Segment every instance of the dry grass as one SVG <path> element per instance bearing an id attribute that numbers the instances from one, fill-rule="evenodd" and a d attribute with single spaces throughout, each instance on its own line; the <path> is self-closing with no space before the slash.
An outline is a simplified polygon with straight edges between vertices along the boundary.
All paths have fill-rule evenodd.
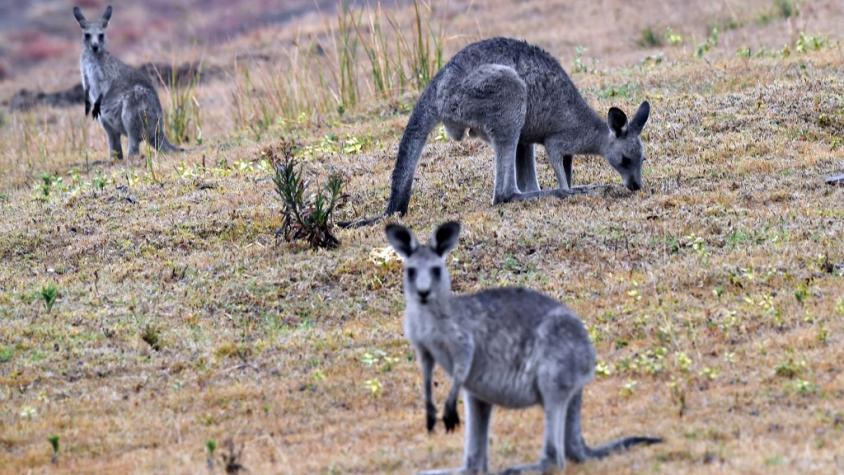
<path id="1" fill-rule="evenodd" d="M 396 145 L 406 119 L 406 104 L 365 103 L 344 116 L 273 126 L 258 139 L 232 122 L 234 87 L 218 82 L 196 87 L 206 146 L 189 153 L 137 162 L 106 163 L 103 132 L 76 111 L 37 110 L 29 115 L 6 115 L 0 164 L 0 436 L 0 473 L 195 473 L 207 470 L 207 441 L 217 442 L 212 473 L 222 473 L 226 438 L 245 445 L 240 461 L 253 473 L 408 473 L 420 468 L 459 465 L 462 449 L 460 435 L 425 434 L 419 372 L 401 332 L 400 264 L 379 254 L 386 245 L 381 226 L 338 231 L 339 249 L 315 251 L 274 239 L 282 218 L 267 164 L 257 161 L 262 147 L 283 135 L 299 139 L 307 149 L 306 166 L 320 178 L 337 169 L 348 179 L 347 219 L 379 212 L 385 206 Z M 429 141 L 406 223 L 423 234 L 445 219 L 461 219 L 466 231 L 450 263 L 457 292 L 505 284 L 528 285 L 566 301 L 588 324 L 600 359 L 599 378 L 587 388 L 584 410 L 586 438 L 592 444 L 623 434 L 645 433 L 664 436 L 667 443 L 567 469 L 569 473 L 832 473 L 844 471 L 842 451 L 844 380 L 844 189 L 825 186 L 820 177 L 844 167 L 844 57 L 836 41 L 814 52 L 737 59 L 727 32 L 705 60 L 693 59 L 693 49 L 670 52 L 661 63 L 628 60 L 642 29 L 632 29 L 625 52 L 590 50 L 605 66 L 573 77 L 595 108 L 621 105 L 628 111 L 646 97 L 655 107 L 647 132 L 646 190 L 634 195 L 615 187 L 603 195 L 491 207 L 491 149 L 479 142 Z M 540 446 L 541 412 L 500 410 L 493 420 L 492 463 L 495 468 L 534 459 Z M 568 64 L 575 53 L 568 40 L 529 26 L 544 23 L 554 4 L 530 1 L 499 29 L 490 19 L 483 33 L 533 34 Z M 574 166 L 577 183 L 617 183 L 618 177 L 599 159 L 578 158 Z M 674 29 L 707 31 L 689 18 L 671 19 Z M 48 313 L 41 293 L 52 283 L 59 295 Z M 62 178 L 45 195 L 40 175 L 46 171 Z M 553 176 L 540 153 L 541 183 L 550 187 Z M 748 18 L 772 4 L 751 1 Z M 60 437 L 58 458 L 52 463 L 51 435 Z M 747 30 L 786 28 L 783 19 Z M 468 32 L 468 16 L 452 20 Z M 772 51 L 785 42 L 777 38 L 766 46 Z M 449 38 L 452 50 L 468 39 Z"/>

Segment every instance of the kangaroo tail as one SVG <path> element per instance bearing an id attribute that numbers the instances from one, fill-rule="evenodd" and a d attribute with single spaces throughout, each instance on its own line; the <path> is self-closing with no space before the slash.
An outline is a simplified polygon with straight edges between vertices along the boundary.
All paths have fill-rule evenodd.
<path id="1" fill-rule="evenodd" d="M 407 212 L 411 194 L 413 178 L 417 164 L 429 134 L 439 121 L 436 104 L 436 98 L 438 85 L 441 74 L 438 74 L 427 87 L 416 104 L 405 129 L 401 140 L 391 180 L 391 192 L 389 202 L 385 214 L 390 215 L 397 212 L 403 215 Z"/>
<path id="2" fill-rule="evenodd" d="M 159 127 L 152 133 L 153 137 L 152 144 L 155 149 L 161 152 L 168 153 L 182 152 L 187 151 L 180 147 L 174 145 L 170 143 L 163 131 L 163 127 Z"/>
<path id="3" fill-rule="evenodd" d="M 582 436 L 581 419 L 582 389 L 577 392 L 569 403 L 566 418 L 565 450 L 567 458 L 579 463 L 591 459 L 600 459 L 617 452 L 623 451 L 637 445 L 650 445 L 663 442 L 663 438 L 643 436 L 634 436 L 619 438 L 595 448 L 587 446 Z"/>

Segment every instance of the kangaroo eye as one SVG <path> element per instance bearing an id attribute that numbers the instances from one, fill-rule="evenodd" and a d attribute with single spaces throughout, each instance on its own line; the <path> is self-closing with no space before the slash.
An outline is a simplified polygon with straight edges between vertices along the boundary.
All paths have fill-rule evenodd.
<path id="1" fill-rule="evenodd" d="M 85 33 L 84 36 L 86 40 L 90 40 L 91 39 L 91 35 L 89 33 Z"/>
<path id="2" fill-rule="evenodd" d="M 99 33 L 98 38 L 100 42 L 104 41 L 104 34 L 100 34 Z"/>
<path id="3" fill-rule="evenodd" d="M 408 268 L 407 269 L 407 274 L 409 279 L 411 280 L 415 280 L 416 274 L 416 268 L 410 267 Z"/>
<path id="4" fill-rule="evenodd" d="M 439 267 L 432 267 L 430 270 L 431 273 L 434 279 L 440 279 L 441 275 L 441 268 Z"/>

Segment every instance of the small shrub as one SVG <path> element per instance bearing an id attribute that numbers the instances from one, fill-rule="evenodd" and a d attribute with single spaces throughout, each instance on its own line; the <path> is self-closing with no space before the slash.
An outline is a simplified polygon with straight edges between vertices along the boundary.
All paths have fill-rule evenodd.
<path id="1" fill-rule="evenodd" d="M 797 16 L 797 10 L 793 0 L 774 0 L 774 5 L 776 13 L 781 17 L 787 19 L 793 16 Z"/>
<path id="2" fill-rule="evenodd" d="M 40 178 L 42 179 L 41 186 L 42 198 L 45 199 L 49 197 L 54 186 L 56 184 L 60 181 L 60 178 L 49 173 L 43 173 Z"/>
<path id="3" fill-rule="evenodd" d="M 308 193 L 308 184 L 295 157 L 295 145 L 291 142 L 284 142 L 279 149 L 269 148 L 262 151 L 262 156 L 274 164 L 275 174 L 273 178 L 276 191 L 284 205 L 282 226 L 277 235 L 281 235 L 289 242 L 295 240 L 304 240 L 313 248 L 335 248 L 341 243 L 332 233 L 334 212 L 344 199 L 342 189 L 344 184 L 341 175 L 332 172 L 323 188 L 313 193 Z"/>
<path id="4" fill-rule="evenodd" d="M 147 324 L 144 328 L 141 334 L 141 339 L 149 345 L 153 350 L 158 351 L 161 349 L 160 333 L 160 329 L 155 325 Z"/>
<path id="5" fill-rule="evenodd" d="M 649 26 L 642 31 L 641 36 L 637 43 L 640 47 L 649 48 L 659 47 L 663 45 L 661 37 Z"/>

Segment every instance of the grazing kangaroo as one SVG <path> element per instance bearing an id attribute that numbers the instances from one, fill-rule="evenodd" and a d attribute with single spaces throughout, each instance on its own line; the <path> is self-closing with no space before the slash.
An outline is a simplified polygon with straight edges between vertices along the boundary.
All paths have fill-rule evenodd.
<path id="1" fill-rule="evenodd" d="M 164 131 L 163 111 L 155 89 L 145 74 L 125 64 L 105 50 L 105 31 L 112 14 L 112 7 L 108 6 L 100 20 L 87 21 L 78 6 L 73 8 L 73 13 L 83 32 L 83 48 L 80 59 L 80 66 L 85 99 L 85 114 L 91 113 L 93 118 L 99 120 L 106 132 L 111 158 L 123 159 L 121 140 L 122 135 L 128 135 L 128 155 L 138 156 L 140 141 L 145 140 L 157 150 L 165 152 L 183 151 L 167 140 Z"/>
<path id="2" fill-rule="evenodd" d="M 539 463 L 506 469 L 508 474 L 551 470 L 564 467 L 566 458 L 579 463 L 592 458 L 600 458 L 635 445 L 659 443 L 662 439 L 650 437 L 625 437 L 593 449 L 586 445 L 581 434 L 581 401 L 583 388 L 594 376 L 595 352 L 584 326 L 575 314 L 564 305 L 542 294 L 523 288 L 496 288 L 469 295 L 458 296 L 452 295 L 449 275 L 445 266 L 445 255 L 457 245 L 460 226 L 457 222 L 448 222 L 438 227 L 427 245 L 419 245 L 414 235 L 405 227 L 395 224 L 386 225 L 387 240 L 404 259 L 405 334 L 415 347 L 423 372 L 427 427 L 430 432 L 436 424 L 436 410 L 432 394 L 432 372 L 435 361 L 452 377 L 452 384 L 446 400 L 443 421 L 447 431 L 453 430 L 459 422 L 456 407 L 459 389 L 464 389 L 466 420 L 464 468 L 452 471 L 433 471 L 424 473 L 485 473 L 488 469 L 487 440 L 493 404 L 519 409 L 541 403 L 545 412 L 544 446 Z"/>
<path id="3" fill-rule="evenodd" d="M 572 156 L 576 154 L 601 154 L 621 176 L 628 189 L 635 191 L 642 187 L 641 169 L 644 156 L 640 135 L 650 113 L 649 102 L 642 103 L 631 122 L 619 108 L 610 108 L 606 121 L 589 107 L 557 60 L 540 48 L 521 41 L 505 38 L 492 38 L 469 45 L 457 53 L 438 73 L 422 94 L 412 113 L 401 140 L 392 177 L 391 192 L 386 214 L 407 213 L 416 167 L 428 135 L 439 122 L 443 123 L 449 136 L 460 141 L 468 128 L 470 136 L 478 136 L 493 146 L 496 156 L 493 204 L 554 194 L 562 196 L 568 193 L 572 185 Z M 534 144 L 542 144 L 547 150 L 560 190 L 542 191 L 537 183 L 534 155 Z"/>

